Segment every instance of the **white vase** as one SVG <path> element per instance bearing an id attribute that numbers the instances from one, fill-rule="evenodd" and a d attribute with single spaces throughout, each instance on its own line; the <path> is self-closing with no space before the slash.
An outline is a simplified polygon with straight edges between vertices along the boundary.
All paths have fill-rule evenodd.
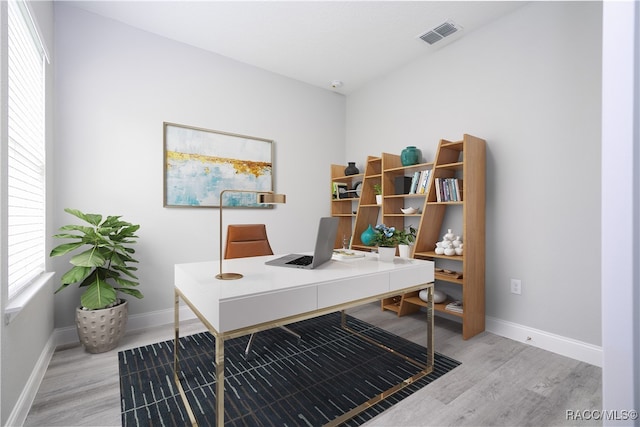
<path id="1" fill-rule="evenodd" d="M 395 255 L 396 251 L 396 247 L 378 247 L 378 251 L 379 261 L 386 262 L 393 262 Z"/>
<path id="2" fill-rule="evenodd" d="M 448 232 L 443 236 L 443 240 L 453 241 L 455 236 L 452 231 L 452 229 L 448 229 Z"/>
<path id="3" fill-rule="evenodd" d="M 375 196 L 376 198 L 376 203 L 377 205 L 381 205 L 382 203 L 382 195 L 377 195 Z"/>
<path id="4" fill-rule="evenodd" d="M 399 256 L 402 258 L 406 259 L 410 258 L 410 246 L 405 244 L 399 244 L 398 246 Z"/>

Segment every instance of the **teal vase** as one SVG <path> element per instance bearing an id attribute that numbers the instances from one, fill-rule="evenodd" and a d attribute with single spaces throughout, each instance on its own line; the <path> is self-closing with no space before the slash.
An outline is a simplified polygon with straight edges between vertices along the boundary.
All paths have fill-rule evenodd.
<path id="1" fill-rule="evenodd" d="M 364 245 L 368 246 L 372 246 L 373 240 L 375 235 L 375 231 L 370 224 L 367 229 L 361 234 L 361 241 Z"/>
<path id="2" fill-rule="evenodd" d="M 403 166 L 408 166 L 417 164 L 421 162 L 421 151 L 414 146 L 408 146 L 402 150 L 401 155 L 401 162 Z"/>

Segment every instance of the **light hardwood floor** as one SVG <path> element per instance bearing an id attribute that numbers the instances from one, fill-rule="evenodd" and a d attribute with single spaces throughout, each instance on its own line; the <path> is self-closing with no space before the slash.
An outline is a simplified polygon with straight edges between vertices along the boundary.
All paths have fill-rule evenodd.
<path id="1" fill-rule="evenodd" d="M 459 324 L 436 316 L 435 350 L 462 362 L 461 366 L 417 392 L 366 424 L 372 426 L 545 426 L 568 425 L 602 425 L 599 421 L 588 420 L 575 421 L 567 419 L 567 411 L 601 410 L 602 406 L 600 368 L 485 332 L 467 341 L 461 340 Z M 117 350 L 92 356 L 77 345 L 56 349 L 24 426 L 120 426 L 120 401 Z M 425 344 L 425 315 L 419 313 L 399 318 L 392 312 L 380 310 L 379 304 L 371 304 L 348 311 L 352 315 L 419 343 Z M 119 350 L 135 347 L 173 338 L 173 324 L 147 330 L 129 332 L 122 341 Z M 181 325 L 181 336 L 205 330 L 198 321 L 189 321 Z"/>

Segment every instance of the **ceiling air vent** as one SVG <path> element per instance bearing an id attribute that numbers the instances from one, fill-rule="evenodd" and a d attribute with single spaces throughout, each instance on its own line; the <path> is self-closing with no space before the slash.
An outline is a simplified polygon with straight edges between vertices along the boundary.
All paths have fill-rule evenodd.
<path id="1" fill-rule="evenodd" d="M 452 35 L 463 28 L 449 20 L 444 23 L 437 26 L 435 28 L 431 29 L 419 36 L 419 38 L 430 45 L 432 45 L 446 37 Z"/>

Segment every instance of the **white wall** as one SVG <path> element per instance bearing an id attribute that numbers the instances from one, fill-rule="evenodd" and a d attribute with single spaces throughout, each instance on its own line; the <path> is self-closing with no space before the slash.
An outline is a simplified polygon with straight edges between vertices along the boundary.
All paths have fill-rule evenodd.
<path id="1" fill-rule="evenodd" d="M 163 208 L 163 121 L 171 122 L 275 140 L 275 190 L 287 194 L 287 203 L 270 210 L 236 210 L 225 212 L 225 222 L 265 222 L 274 252 L 310 250 L 315 237 L 318 217 L 329 214 L 330 163 L 341 163 L 344 157 L 345 100 L 342 95 L 314 87 L 187 46 L 69 6 L 56 4 L 56 112 L 55 199 L 54 220 L 57 227 L 74 219 L 63 212 L 63 208 L 71 207 L 94 213 L 117 214 L 132 222 L 141 224 L 138 246 L 140 289 L 146 297 L 142 300 L 130 299 L 130 313 L 134 315 L 173 308 L 173 264 L 218 258 L 218 210 L 203 208 Z M 73 325 L 74 307 L 79 303 L 76 289 L 55 294 L 55 323 L 58 328 Z M 66 260 L 55 261 L 58 273 L 67 267 Z"/>
<path id="2" fill-rule="evenodd" d="M 385 151 L 398 153 L 409 144 L 421 148 L 425 159 L 432 161 L 439 138 L 459 140 L 465 132 L 487 140 L 486 316 L 597 346 L 601 345 L 600 268 L 600 204 L 601 4 L 597 2 L 533 2 L 439 50 L 434 55 L 412 63 L 347 97 L 347 159 L 359 159 Z M 509 294 L 510 278 L 522 279 L 522 295 Z M 456 224 L 445 221 L 443 228 L 456 228 Z"/>

